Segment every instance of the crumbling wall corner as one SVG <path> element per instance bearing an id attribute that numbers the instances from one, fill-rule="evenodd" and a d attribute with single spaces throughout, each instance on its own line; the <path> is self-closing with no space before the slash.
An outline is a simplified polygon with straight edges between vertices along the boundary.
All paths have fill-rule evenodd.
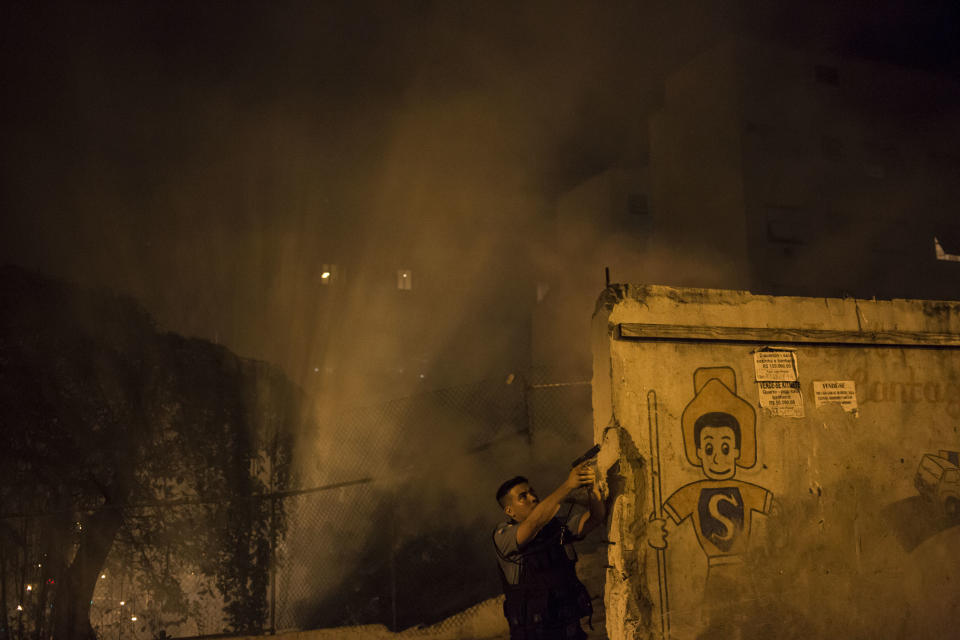
<path id="1" fill-rule="evenodd" d="M 605 600 L 607 615 L 607 633 L 610 640 L 633 640 L 650 638 L 653 612 L 653 601 L 646 586 L 646 558 L 649 551 L 646 541 L 646 525 L 649 519 L 644 512 L 650 509 L 644 498 L 648 492 L 647 465 L 626 429 L 622 428 L 614 417 L 604 434 L 605 449 L 615 451 L 616 457 L 607 474 L 611 507 L 607 577 L 605 591 Z"/>

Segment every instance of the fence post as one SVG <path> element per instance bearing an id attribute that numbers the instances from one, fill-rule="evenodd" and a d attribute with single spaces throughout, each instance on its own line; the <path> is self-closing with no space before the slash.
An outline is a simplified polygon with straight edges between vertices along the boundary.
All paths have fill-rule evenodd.
<path id="1" fill-rule="evenodd" d="M 533 443 L 534 421 L 534 417 L 530 409 L 530 397 L 533 390 L 532 381 L 525 376 L 522 379 L 522 392 L 526 423 L 526 436 L 528 447 L 532 447 Z"/>
<path id="2" fill-rule="evenodd" d="M 276 601 L 277 597 L 276 580 L 277 546 L 277 529 L 276 525 L 277 511 L 277 502 L 278 498 L 276 494 L 276 461 L 278 442 L 278 431 L 275 424 L 270 457 L 270 550 L 269 570 L 270 590 L 270 626 L 269 631 L 270 635 L 276 635 Z"/>
<path id="3" fill-rule="evenodd" d="M 390 533 L 389 537 L 390 551 L 389 563 L 391 596 L 391 631 L 397 631 L 397 609 L 396 566 L 397 528 L 396 524 L 397 492 L 395 487 L 390 496 L 391 503 L 390 512 Z"/>
<path id="4" fill-rule="evenodd" d="M 6 545 L 0 545 L 0 610 L 3 616 L 2 624 L 4 629 L 3 634 L 5 638 L 9 638 L 11 634 L 9 632 L 9 618 L 7 606 L 7 574 L 6 551 Z"/>

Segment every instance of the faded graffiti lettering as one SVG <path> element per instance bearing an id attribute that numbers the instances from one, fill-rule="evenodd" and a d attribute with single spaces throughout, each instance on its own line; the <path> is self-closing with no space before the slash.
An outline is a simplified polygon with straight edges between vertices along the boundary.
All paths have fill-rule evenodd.
<path id="1" fill-rule="evenodd" d="M 960 418 L 960 382 L 951 381 L 895 380 L 865 380 L 857 383 L 861 390 L 861 401 L 866 402 L 893 403 L 910 405 L 917 404 L 941 404 L 950 418 Z"/>

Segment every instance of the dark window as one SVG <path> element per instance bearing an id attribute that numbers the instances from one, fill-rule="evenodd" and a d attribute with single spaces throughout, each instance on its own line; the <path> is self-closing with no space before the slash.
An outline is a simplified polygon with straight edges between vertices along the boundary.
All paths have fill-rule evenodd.
<path id="1" fill-rule="evenodd" d="M 821 65 L 815 65 L 814 70 L 815 78 L 817 82 L 834 86 L 839 85 L 839 75 L 838 70 L 835 66 Z"/>
<path id="2" fill-rule="evenodd" d="M 928 153 L 928 160 L 935 165 L 954 169 L 960 167 L 960 155 L 956 154 L 939 151 L 932 151 Z"/>
<path id="3" fill-rule="evenodd" d="M 803 212 L 799 209 L 791 207 L 778 207 L 770 206 L 766 210 L 767 237 L 770 242 L 785 244 L 803 244 L 806 239 L 808 222 L 804 217 Z"/>
<path id="4" fill-rule="evenodd" d="M 900 159 L 901 153 L 897 147 L 889 143 L 873 141 L 868 141 L 863 144 L 864 151 L 869 156 L 876 159 L 891 160 L 895 160 Z"/>
<path id="5" fill-rule="evenodd" d="M 869 177 L 879 179 L 886 177 L 886 171 L 883 165 L 874 163 L 865 163 L 862 168 L 863 174 Z"/>
<path id="6" fill-rule="evenodd" d="M 832 136 L 821 136 L 821 152 L 824 158 L 835 161 L 842 159 L 843 153 L 843 145 L 840 139 Z"/>
<path id="7" fill-rule="evenodd" d="M 638 193 L 628 194 L 627 208 L 630 215 L 645 215 L 649 214 L 649 206 L 646 194 Z"/>

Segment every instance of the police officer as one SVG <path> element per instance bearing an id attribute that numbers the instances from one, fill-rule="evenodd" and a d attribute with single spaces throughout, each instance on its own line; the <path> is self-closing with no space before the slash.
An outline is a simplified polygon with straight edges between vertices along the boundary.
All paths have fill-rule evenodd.
<path id="1" fill-rule="evenodd" d="M 576 555 L 571 543 L 582 538 L 592 529 L 602 523 L 605 517 L 605 507 L 595 483 L 595 473 L 589 460 L 573 468 L 563 484 L 541 501 L 525 477 L 518 476 L 504 482 L 495 496 L 509 519 L 499 524 L 494 532 L 494 540 L 505 598 L 504 609 L 510 628 L 511 640 L 580 640 L 587 637 L 580 625 L 580 618 L 593 614 L 590 597 L 575 573 Z M 586 505 L 580 505 L 570 501 L 571 493 L 581 487 L 588 487 Z"/>

